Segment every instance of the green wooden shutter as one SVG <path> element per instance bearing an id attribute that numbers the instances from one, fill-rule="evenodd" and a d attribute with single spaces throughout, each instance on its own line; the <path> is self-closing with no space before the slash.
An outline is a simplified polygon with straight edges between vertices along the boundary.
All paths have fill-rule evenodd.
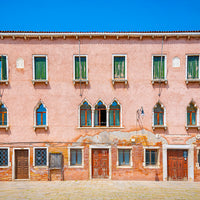
<path id="1" fill-rule="evenodd" d="M 7 80 L 7 69 L 6 56 L 2 56 L 1 58 L 2 64 L 2 80 Z"/>
<path id="2" fill-rule="evenodd" d="M 153 79 L 164 79 L 165 77 L 165 58 L 166 57 L 162 56 L 162 66 L 161 63 L 161 56 L 154 56 L 153 59 Z"/>
<path id="3" fill-rule="evenodd" d="M 199 77 L 199 56 L 188 56 L 187 63 L 187 78 L 190 79 L 194 79 Z"/>
<path id="4" fill-rule="evenodd" d="M 86 79 L 86 57 L 81 57 L 81 65 L 82 69 L 81 67 L 82 73 L 82 77 L 80 78 L 85 79 Z"/>
<path id="5" fill-rule="evenodd" d="M 75 79 L 80 79 L 80 75 L 79 64 L 79 57 L 75 57 Z"/>
<path id="6" fill-rule="evenodd" d="M 35 57 L 35 79 L 38 80 L 46 80 L 46 57 Z"/>

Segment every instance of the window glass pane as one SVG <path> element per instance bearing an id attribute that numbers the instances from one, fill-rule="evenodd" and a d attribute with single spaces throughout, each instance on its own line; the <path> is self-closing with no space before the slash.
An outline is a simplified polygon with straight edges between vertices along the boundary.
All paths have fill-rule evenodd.
<path id="1" fill-rule="evenodd" d="M 77 149 L 77 164 L 80 165 L 82 164 L 82 149 Z"/>
<path id="2" fill-rule="evenodd" d="M 76 150 L 72 149 L 70 151 L 71 155 L 70 156 L 70 165 L 76 165 Z"/>
<path id="3" fill-rule="evenodd" d="M 192 112 L 192 125 L 196 125 L 196 113 L 194 112 Z"/>
<path id="4" fill-rule="evenodd" d="M 87 110 L 87 126 L 91 126 L 91 110 Z"/>
<path id="5" fill-rule="evenodd" d="M 39 109 L 38 107 L 37 112 L 46 112 L 46 108 L 42 105 L 44 104 L 40 104 Z"/>
<path id="6" fill-rule="evenodd" d="M 191 121 L 190 123 L 190 112 L 187 112 L 187 125 L 190 125 Z"/>
<path id="7" fill-rule="evenodd" d="M 188 56 L 187 59 L 187 78 L 190 79 L 194 79 L 199 77 L 199 56 Z"/>
<path id="8" fill-rule="evenodd" d="M 0 80 L 2 80 L 2 61 L 0 59 Z"/>
<path id="9" fill-rule="evenodd" d="M 85 126 L 85 110 L 81 110 L 81 126 Z"/>
<path id="10" fill-rule="evenodd" d="M 149 165 L 150 163 L 150 151 L 148 150 L 146 150 L 146 165 Z"/>
<path id="11" fill-rule="evenodd" d="M 118 150 L 118 156 L 119 162 L 119 166 L 122 165 L 123 165 L 123 150 Z"/>
<path id="12" fill-rule="evenodd" d="M 2 116 L 4 114 L 0 113 L 0 125 L 3 125 Z"/>
<path id="13" fill-rule="evenodd" d="M 97 126 L 99 125 L 99 111 L 97 110 L 95 110 L 95 124 L 94 122 L 95 126 Z"/>
<path id="14" fill-rule="evenodd" d="M 163 113 L 159 113 L 159 125 L 163 125 Z"/>
<path id="15" fill-rule="evenodd" d="M 156 165 L 157 159 L 157 151 L 155 150 L 151 150 L 151 165 Z"/>
<path id="16" fill-rule="evenodd" d="M 115 110 L 115 124 L 116 126 L 120 126 L 120 111 L 119 110 Z"/>
<path id="17" fill-rule="evenodd" d="M 158 125 L 157 118 L 157 113 L 154 113 L 154 125 Z"/>
<path id="18" fill-rule="evenodd" d="M 0 149 L 0 166 L 8 166 L 8 149 Z"/>
<path id="19" fill-rule="evenodd" d="M 198 162 L 200 166 L 200 150 L 198 153 Z"/>
<path id="20" fill-rule="evenodd" d="M 125 160 L 125 165 L 129 165 L 130 163 L 130 150 L 124 150 Z"/>
<path id="21" fill-rule="evenodd" d="M 41 125 L 41 113 L 37 113 L 36 119 L 37 117 L 36 121 L 37 119 L 36 124 L 37 125 Z"/>
<path id="22" fill-rule="evenodd" d="M 41 125 L 46 125 L 46 113 L 42 113 L 43 115 L 43 124 Z"/>
<path id="23" fill-rule="evenodd" d="M 112 110 L 110 110 L 109 113 L 109 122 L 110 126 L 114 126 L 113 115 L 114 111 Z"/>
<path id="24" fill-rule="evenodd" d="M 7 113 L 4 113 L 4 125 L 7 125 Z"/>

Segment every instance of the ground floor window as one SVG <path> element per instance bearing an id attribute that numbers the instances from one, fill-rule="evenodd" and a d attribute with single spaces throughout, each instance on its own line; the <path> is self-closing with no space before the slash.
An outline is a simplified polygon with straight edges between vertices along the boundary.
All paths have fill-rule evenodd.
<path id="1" fill-rule="evenodd" d="M 146 160 L 145 161 L 145 165 L 148 166 L 153 165 L 153 166 L 157 165 L 158 159 L 158 150 L 156 149 L 146 149 L 145 156 Z"/>
<path id="2" fill-rule="evenodd" d="M 119 166 L 125 166 L 130 165 L 130 151 L 132 150 L 128 149 L 119 149 L 118 152 L 118 158 Z"/>
<path id="3" fill-rule="evenodd" d="M 45 148 L 36 148 L 35 151 L 35 166 L 46 166 L 47 164 L 47 149 Z"/>
<path id="4" fill-rule="evenodd" d="M 70 166 L 81 166 L 82 164 L 82 149 L 70 149 Z"/>
<path id="5" fill-rule="evenodd" d="M 8 166 L 8 149 L 6 148 L 4 149 L 0 149 L 0 166 Z"/>

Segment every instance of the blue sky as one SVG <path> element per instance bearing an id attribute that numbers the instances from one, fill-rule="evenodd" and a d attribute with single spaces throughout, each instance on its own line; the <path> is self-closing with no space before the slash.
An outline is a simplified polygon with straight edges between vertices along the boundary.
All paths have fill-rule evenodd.
<path id="1" fill-rule="evenodd" d="M 99 0 L 75 0 L 71 1 L 65 0 L 36 0 L 32 1 L 22 0 L 0 0 L 1 11 L 0 30 L 31 31 L 66 31 L 73 32 L 98 31 L 102 32 L 111 31 L 169 31 L 200 30 L 200 0 L 144 0 Z"/>

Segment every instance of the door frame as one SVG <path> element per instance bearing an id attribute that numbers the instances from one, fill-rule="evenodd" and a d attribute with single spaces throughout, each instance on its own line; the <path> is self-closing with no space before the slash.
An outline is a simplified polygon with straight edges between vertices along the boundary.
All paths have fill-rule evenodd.
<path id="1" fill-rule="evenodd" d="M 29 180 L 30 178 L 30 148 L 13 148 L 12 164 L 12 180 L 19 180 L 17 179 L 15 179 L 15 150 L 28 150 L 28 179 L 19 179 L 20 180 Z"/>
<path id="2" fill-rule="evenodd" d="M 89 179 L 93 179 L 92 176 L 92 150 L 95 149 L 108 149 L 109 151 L 108 150 L 109 154 L 109 177 L 108 179 L 111 179 L 112 166 L 111 155 L 111 146 L 109 145 L 90 145 L 89 148 Z M 106 180 L 106 179 L 102 179 L 105 180 Z"/>
<path id="3" fill-rule="evenodd" d="M 168 158 L 167 154 L 167 150 L 169 149 L 180 150 L 184 150 L 184 149 L 188 150 L 188 181 L 194 181 L 194 146 L 192 145 L 163 145 L 163 181 L 167 181 L 168 175 L 167 163 L 168 164 L 167 156 Z"/>

